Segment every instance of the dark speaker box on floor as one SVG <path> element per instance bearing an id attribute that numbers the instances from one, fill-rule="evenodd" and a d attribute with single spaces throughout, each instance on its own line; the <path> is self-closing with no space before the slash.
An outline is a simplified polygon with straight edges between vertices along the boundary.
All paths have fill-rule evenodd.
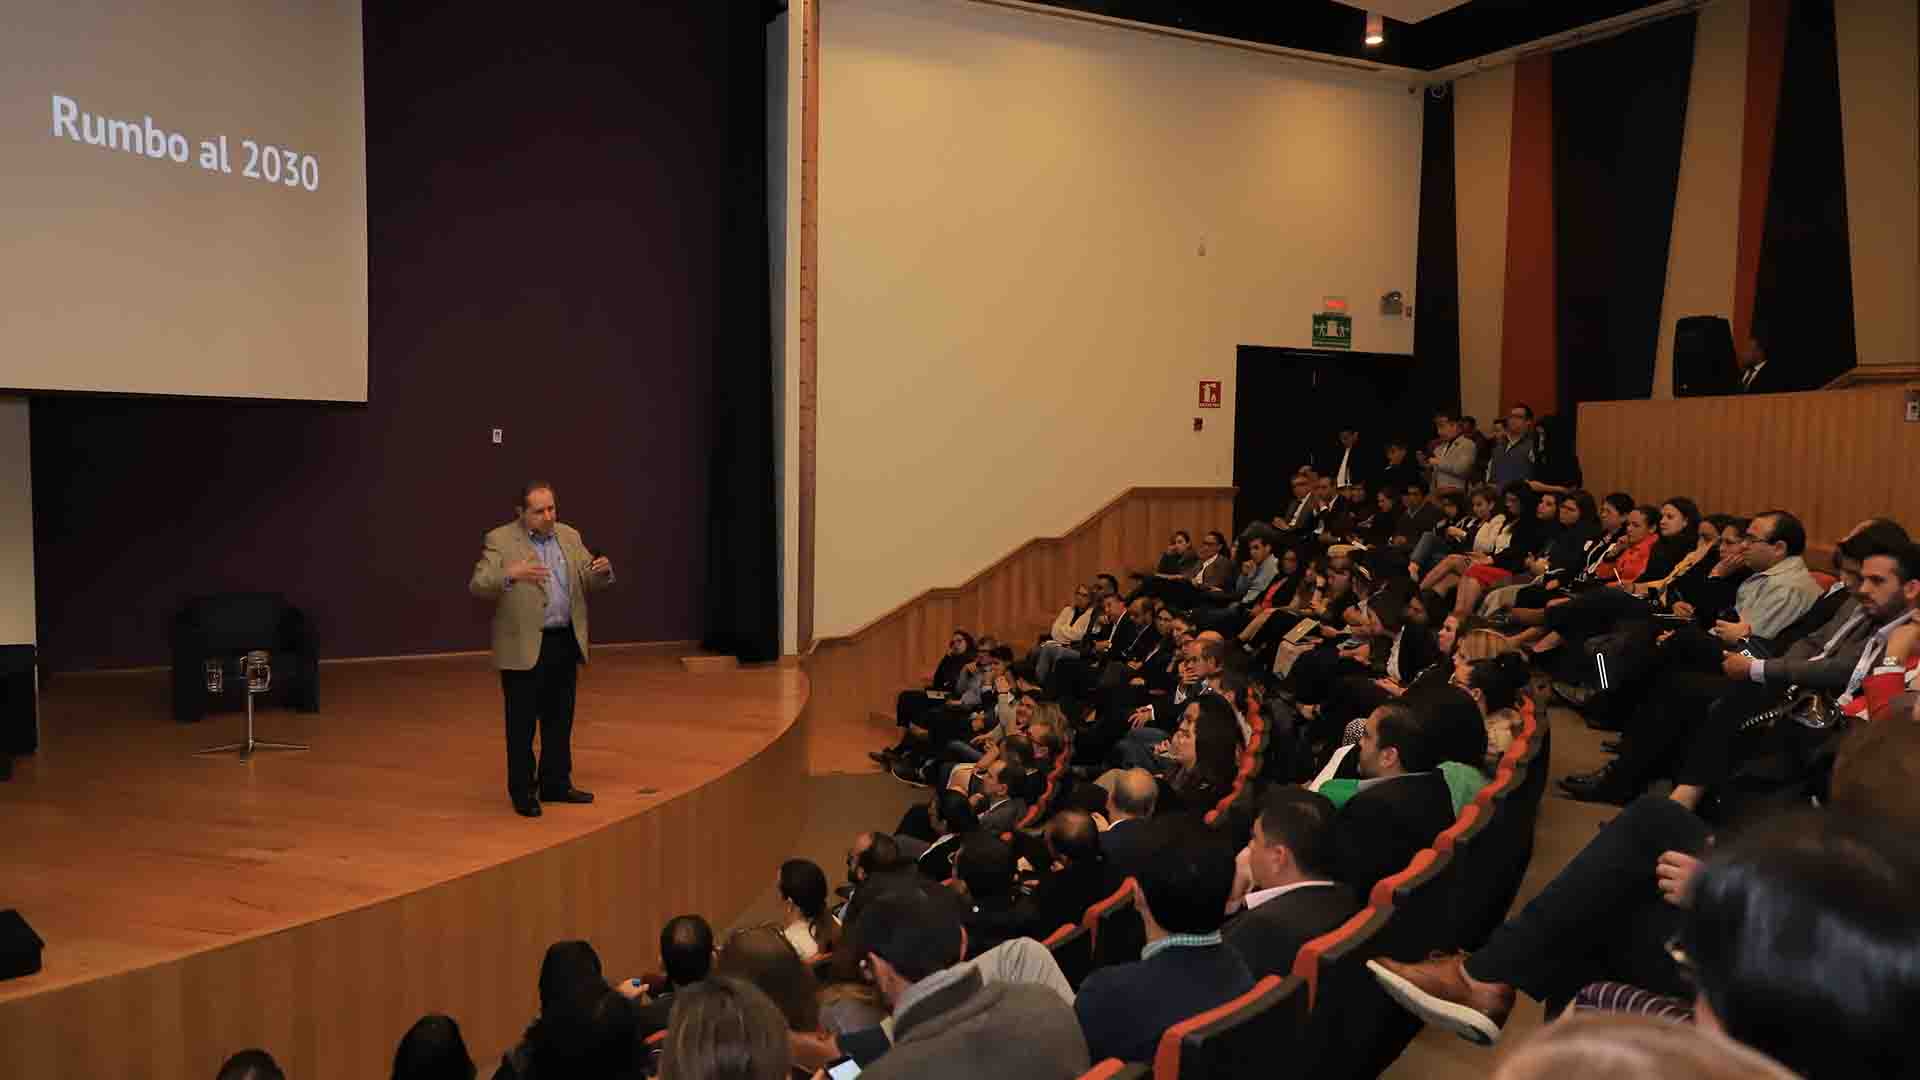
<path id="1" fill-rule="evenodd" d="M 0 980 L 30 975 L 40 971 L 43 942 L 16 909 L 0 910 Z"/>
<path id="2" fill-rule="evenodd" d="M 1682 316 L 1676 324 L 1673 358 L 1673 393 L 1676 398 L 1732 393 L 1736 379 L 1736 363 L 1730 323 L 1723 316 Z"/>
<path id="3" fill-rule="evenodd" d="M 33 645 L 0 645 L 0 756 L 35 753 L 38 743 L 37 702 L 35 670 L 36 651 Z"/>

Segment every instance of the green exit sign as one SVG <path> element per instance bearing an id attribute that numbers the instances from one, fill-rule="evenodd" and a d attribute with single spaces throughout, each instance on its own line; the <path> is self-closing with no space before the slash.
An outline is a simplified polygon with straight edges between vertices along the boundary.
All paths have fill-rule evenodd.
<path id="1" fill-rule="evenodd" d="M 1351 350 L 1351 315 L 1332 312 L 1314 314 L 1312 322 L 1312 346 L 1318 348 Z"/>

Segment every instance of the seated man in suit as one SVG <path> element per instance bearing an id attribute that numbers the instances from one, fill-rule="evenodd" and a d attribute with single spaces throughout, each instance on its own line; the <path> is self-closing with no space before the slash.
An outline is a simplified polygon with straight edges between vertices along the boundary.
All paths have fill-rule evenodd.
<path id="1" fill-rule="evenodd" d="M 1148 853 L 1152 834 L 1151 824 L 1158 798 L 1158 783 L 1150 772 L 1140 767 L 1121 772 L 1113 782 L 1113 788 L 1108 805 L 1109 827 L 1103 832 L 1100 842 L 1103 856 L 1120 878 L 1131 876 Z"/>
<path id="2" fill-rule="evenodd" d="M 1036 904 L 1017 889 L 1015 880 L 1016 860 L 1012 848 L 995 834 L 982 832 L 968 835 L 955 859 L 955 876 L 968 908 L 963 918 L 970 950 L 985 951 L 1013 938 L 1042 936 L 1056 927 L 1040 927 Z"/>
<path id="3" fill-rule="evenodd" d="M 1437 767 L 1439 762 L 1427 719 L 1407 703 L 1396 701 L 1378 707 L 1368 716 L 1366 732 L 1354 752 L 1361 779 L 1358 790 L 1334 816 L 1331 869 L 1335 879 L 1351 887 L 1357 896 L 1367 896 L 1376 881 L 1404 869 L 1418 851 L 1431 845 L 1437 835 L 1453 823 L 1455 816 L 1447 782 Z"/>
<path id="4" fill-rule="evenodd" d="M 1254 977 L 1290 974 L 1300 946 L 1340 926 L 1362 907 L 1352 889 L 1328 878 L 1334 808 L 1324 796 L 1293 786 L 1275 784 L 1264 793 L 1246 853 L 1253 886 L 1246 898 L 1247 911 L 1233 919 L 1225 929 L 1225 942 L 1239 952 Z"/>
<path id="5" fill-rule="evenodd" d="M 1113 1057 L 1136 1062 L 1151 1062 L 1162 1034 L 1173 1024 L 1237 997 L 1251 988 L 1254 982 L 1239 954 L 1223 944 L 1220 929 L 1234 877 L 1233 853 L 1219 834 L 1196 824 L 1169 821 L 1155 824 L 1152 849 L 1135 872 L 1136 903 L 1146 930 L 1146 945 L 1138 962 L 1107 967 L 1092 972 L 1081 986 L 1074 1006 L 1094 1059 Z"/>
<path id="6" fill-rule="evenodd" d="M 705 979 L 711 969 L 715 951 L 713 932 L 706 920 L 698 915 L 682 915 L 669 920 L 661 930 L 660 950 L 668 985 L 656 995 L 649 995 L 633 980 L 615 987 L 627 996 L 638 999 L 636 1037 L 641 1039 L 666 1028 L 677 992 Z"/>
<path id="7" fill-rule="evenodd" d="M 936 838 L 930 843 L 902 833 L 894 837 L 902 856 L 913 860 L 922 874 L 936 881 L 943 881 L 952 876 L 953 861 L 966 835 L 980 831 L 980 822 L 964 794 L 947 788 L 936 793 L 928 803 L 928 818 Z"/>
<path id="8" fill-rule="evenodd" d="M 893 834 L 878 831 L 858 833 L 847 853 L 847 884 L 840 889 L 847 901 L 836 914 L 844 925 L 850 923 L 854 915 L 880 886 L 889 881 L 916 880 L 917 875 L 912 861 L 903 857 Z"/>
<path id="9" fill-rule="evenodd" d="M 1035 1080 L 1072 1080 L 1089 1066 L 1088 1048 L 1069 1007 L 1056 991 L 1035 983 L 987 981 L 978 966 L 961 962 L 967 951 L 967 939 L 955 899 L 941 890 L 893 890 L 877 898 L 862 916 L 857 935 L 863 969 L 890 1006 L 893 1016 L 892 1045 L 863 1069 L 868 1080 L 978 1077 L 1031 1078 Z"/>
<path id="10" fill-rule="evenodd" d="M 1036 934 L 1044 936 L 1064 925 L 1078 924 L 1089 907 L 1114 893 L 1121 883 L 1121 877 L 1103 857 L 1100 834 L 1090 814 L 1079 810 L 1065 810 L 1054 816 L 1045 829 L 1044 842 L 1051 861 L 1041 871 L 1033 902 L 1037 910 Z"/>
<path id="11" fill-rule="evenodd" d="M 984 773 L 977 773 L 980 791 L 969 799 L 978 817 L 980 830 L 996 836 L 1013 829 L 1027 813 L 1029 803 L 1018 793 L 1028 788 L 1029 772 L 1017 758 L 1002 756 L 991 763 Z"/>

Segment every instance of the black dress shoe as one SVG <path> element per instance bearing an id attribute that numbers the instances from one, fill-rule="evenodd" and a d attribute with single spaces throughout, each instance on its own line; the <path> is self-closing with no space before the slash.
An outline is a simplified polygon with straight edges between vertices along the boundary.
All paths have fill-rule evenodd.
<path id="1" fill-rule="evenodd" d="M 542 816 L 542 809 L 538 800 L 530 796 L 518 796 L 513 798 L 513 805 L 516 812 L 523 817 L 535 818 Z"/>
<path id="2" fill-rule="evenodd" d="M 592 793 L 573 787 L 569 787 L 563 790 L 552 792 L 544 792 L 539 796 L 542 801 L 551 803 L 590 804 L 595 800 Z"/>
<path id="3" fill-rule="evenodd" d="M 1612 769 L 1602 769 L 1599 773 L 1588 776 L 1569 776 L 1558 781 L 1558 785 L 1567 796 L 1578 801 L 1624 806 L 1632 800 L 1633 792 L 1625 779 Z"/>

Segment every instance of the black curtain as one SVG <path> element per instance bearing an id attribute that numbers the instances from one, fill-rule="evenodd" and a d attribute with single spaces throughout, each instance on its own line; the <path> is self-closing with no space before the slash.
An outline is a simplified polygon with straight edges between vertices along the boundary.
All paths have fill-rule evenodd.
<path id="1" fill-rule="evenodd" d="M 1416 267 L 1414 352 L 1416 361 L 1411 370 L 1409 392 L 1391 427 L 1421 446 L 1431 435 L 1431 414 L 1435 408 L 1458 408 L 1460 396 L 1459 303 L 1454 136 L 1454 102 L 1451 83 L 1428 89 L 1425 95 Z"/>
<path id="2" fill-rule="evenodd" d="M 1791 6 L 1783 60 L 1782 83 L 1756 287 L 1754 333 L 1766 345 L 1770 369 L 1776 363 L 1786 375 L 1785 389 L 1814 389 L 1855 366 L 1857 356 L 1833 1 L 1797 0 Z"/>
<path id="3" fill-rule="evenodd" d="M 1687 14 L 1554 55 L 1552 72 L 1554 142 L 1553 189 L 1555 222 L 1559 413 L 1571 418 L 1582 401 L 1645 398 L 1651 396 L 1697 19 Z"/>
<path id="4" fill-rule="evenodd" d="M 780 604 L 773 363 L 771 348 L 770 256 L 767 217 L 767 92 L 765 31 L 770 9 L 764 0 L 724 0 L 729 27 L 725 77 L 717 81 L 727 96 L 727 171 L 715 179 L 727 192 L 721 203 L 723 247 L 716 260 L 717 290 L 727 312 L 718 322 L 714 340 L 708 487 L 705 648 L 755 663 L 780 656 Z"/>

